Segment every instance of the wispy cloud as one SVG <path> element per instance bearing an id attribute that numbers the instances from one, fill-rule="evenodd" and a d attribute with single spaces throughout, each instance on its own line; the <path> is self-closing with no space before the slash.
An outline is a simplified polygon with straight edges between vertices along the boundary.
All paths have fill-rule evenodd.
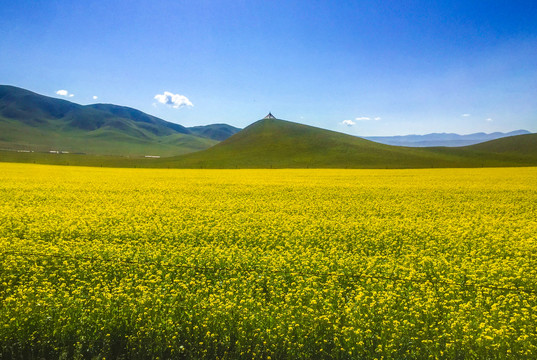
<path id="1" fill-rule="evenodd" d="M 361 116 L 359 117 L 357 117 L 353 120 L 344 120 L 340 123 L 342 124 L 350 127 L 355 125 L 358 123 L 356 122 L 365 121 L 377 121 L 381 120 L 381 117 L 377 117 Z"/>
<path id="2" fill-rule="evenodd" d="M 491 118 L 487 118 L 486 120 L 487 122 L 491 122 L 494 120 Z"/>
<path id="3" fill-rule="evenodd" d="M 66 90 L 59 90 L 55 92 L 57 93 L 55 94 L 62 96 L 68 97 L 72 97 L 75 95 L 70 93 Z"/>
<path id="4" fill-rule="evenodd" d="M 192 103 L 186 96 L 165 91 L 163 94 L 158 94 L 153 97 L 160 103 L 168 105 L 174 108 L 181 108 L 186 106 L 193 107 Z"/>
<path id="5" fill-rule="evenodd" d="M 381 120 L 381 117 L 377 117 L 361 116 L 355 118 L 355 121 L 369 121 L 374 120 L 372 121 L 377 121 Z"/>
<path id="6" fill-rule="evenodd" d="M 460 116 L 465 117 L 470 117 L 471 115 L 472 114 L 465 113 Z"/>

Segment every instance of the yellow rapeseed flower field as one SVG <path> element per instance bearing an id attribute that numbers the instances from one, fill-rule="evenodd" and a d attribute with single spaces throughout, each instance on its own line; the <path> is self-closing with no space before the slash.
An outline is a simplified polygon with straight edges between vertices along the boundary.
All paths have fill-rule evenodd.
<path id="1" fill-rule="evenodd" d="M 460 359 L 464 358 L 533 359 L 537 358 L 537 168 L 395 170 L 158 170 L 63 167 L 0 163 L 0 358 L 249 359 Z"/>

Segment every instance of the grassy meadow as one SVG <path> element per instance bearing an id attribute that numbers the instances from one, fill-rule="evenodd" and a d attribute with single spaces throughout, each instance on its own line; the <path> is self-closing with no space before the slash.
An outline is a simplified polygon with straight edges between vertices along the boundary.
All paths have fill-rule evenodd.
<path id="1" fill-rule="evenodd" d="M 324 168 L 339 169 L 392 169 L 504 167 L 537 166 L 537 134 L 518 135 L 464 147 L 409 147 L 385 145 L 354 136 L 278 119 L 264 119 L 254 123 L 230 137 L 216 144 L 216 140 L 197 138 L 211 143 L 204 143 L 206 150 L 196 151 L 191 147 L 181 155 L 173 156 L 157 151 L 149 153 L 141 148 L 127 156 L 121 156 L 121 151 L 101 152 L 116 155 L 60 154 L 44 152 L 34 152 L 0 151 L 0 162 L 14 162 L 58 165 L 139 168 L 246 169 Z M 164 155 L 160 158 L 144 158 L 144 154 Z M 126 145 L 122 141 L 114 142 L 114 146 Z M 215 131 L 214 126 L 204 127 L 208 130 Z M 188 135 L 176 134 L 175 136 L 183 137 Z M 184 150 L 187 143 L 180 145 Z"/>
<path id="2" fill-rule="evenodd" d="M 230 359 L 535 359 L 537 353 L 537 168 L 429 169 L 407 170 L 341 170 L 337 169 L 233 170 L 123 169 L 0 163 L 0 359 L 72 358 L 77 359 L 125 358 Z"/>

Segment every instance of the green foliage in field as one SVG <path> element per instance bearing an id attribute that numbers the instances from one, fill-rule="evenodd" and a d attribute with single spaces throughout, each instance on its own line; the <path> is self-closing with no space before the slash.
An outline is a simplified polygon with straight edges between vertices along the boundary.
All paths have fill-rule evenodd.
<path id="1" fill-rule="evenodd" d="M 0 358 L 47 358 L 312 359 L 454 359 L 471 358 L 534 359 L 537 353 L 537 258 L 537 206 L 537 169 L 333 170 L 172 170 L 116 169 L 0 164 L 0 325 Z"/>

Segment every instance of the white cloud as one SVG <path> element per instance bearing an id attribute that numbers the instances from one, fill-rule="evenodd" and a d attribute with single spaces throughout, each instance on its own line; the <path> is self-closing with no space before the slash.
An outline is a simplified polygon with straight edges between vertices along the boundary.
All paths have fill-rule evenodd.
<path id="1" fill-rule="evenodd" d="M 370 121 L 372 120 L 377 121 L 381 120 L 381 117 L 374 117 L 363 116 L 355 118 L 355 121 Z"/>
<path id="2" fill-rule="evenodd" d="M 93 98 L 92 96 L 93 100 L 97 100 L 98 98 L 98 96 L 93 96 Z"/>
<path id="3" fill-rule="evenodd" d="M 59 90 L 55 93 L 58 95 L 68 97 L 73 97 L 74 95 L 75 94 L 71 94 L 66 90 Z"/>
<path id="4" fill-rule="evenodd" d="M 377 117 L 359 116 L 361 117 L 357 117 L 353 120 L 344 120 L 340 123 L 343 125 L 349 126 L 350 127 L 356 125 L 357 122 L 362 121 L 372 121 L 370 120 L 376 121 L 380 121 L 381 119 L 382 118 L 377 116 Z"/>
<path id="5" fill-rule="evenodd" d="M 470 117 L 471 115 L 467 113 L 460 115 L 463 117 Z"/>
<path id="6" fill-rule="evenodd" d="M 186 106 L 193 107 L 192 103 L 186 96 L 165 91 L 163 94 L 158 94 L 153 97 L 160 103 L 168 105 L 174 108 L 181 108 Z"/>
<path id="7" fill-rule="evenodd" d="M 487 122 L 491 122 L 494 120 L 491 118 L 487 118 L 486 120 Z"/>

